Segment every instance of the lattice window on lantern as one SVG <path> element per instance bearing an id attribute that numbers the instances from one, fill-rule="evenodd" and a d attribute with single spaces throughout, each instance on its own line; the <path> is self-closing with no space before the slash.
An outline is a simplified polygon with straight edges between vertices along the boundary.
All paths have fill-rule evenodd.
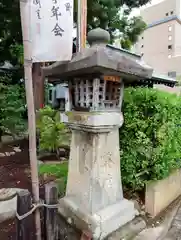
<path id="1" fill-rule="evenodd" d="M 77 78 L 72 81 L 71 86 L 72 105 L 75 110 L 79 111 L 108 111 L 114 110 L 120 108 L 120 89 L 121 81 L 113 81 L 108 78 L 106 81 L 103 77 L 99 77 L 101 78 L 88 79 L 84 78 Z"/>
<path id="2" fill-rule="evenodd" d="M 110 78 L 105 78 L 105 99 L 104 103 L 105 105 L 105 109 L 110 110 L 114 110 L 119 108 L 120 101 L 120 97 L 121 91 L 120 93 L 121 87 L 121 80 L 118 78 L 113 78 L 113 80 L 110 76 Z"/>
<path id="3" fill-rule="evenodd" d="M 105 108 L 105 102 L 104 104 L 105 98 L 105 94 L 106 84 L 104 80 L 102 79 L 100 79 L 99 94 L 99 106 L 100 110 L 104 110 Z"/>
<path id="4" fill-rule="evenodd" d="M 72 104 L 74 109 L 79 110 L 90 110 L 93 104 L 93 81 L 89 79 L 81 78 L 77 78 L 72 81 L 72 89 L 71 93 L 72 97 Z"/>

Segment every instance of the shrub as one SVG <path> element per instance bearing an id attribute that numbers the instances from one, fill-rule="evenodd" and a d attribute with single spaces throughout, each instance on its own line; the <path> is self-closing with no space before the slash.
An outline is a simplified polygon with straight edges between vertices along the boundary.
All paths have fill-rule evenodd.
<path id="1" fill-rule="evenodd" d="M 11 81 L 10 76 L 1 76 L 0 79 L 0 139 L 3 134 L 8 134 L 13 136 L 21 134 L 25 129 L 25 122 L 23 118 L 23 115 L 25 111 L 25 94 L 22 88 L 22 87 L 17 84 L 14 85 L 10 83 Z"/>
<path id="2" fill-rule="evenodd" d="M 64 146 L 68 146 L 70 144 L 69 142 L 70 138 L 70 134 L 64 123 L 63 124 L 60 120 L 60 112 L 55 110 L 48 106 L 44 107 L 46 108 L 40 109 L 40 110 L 37 117 L 37 128 L 39 132 L 40 142 L 40 150 L 58 153 L 59 148 Z"/>
<path id="3" fill-rule="evenodd" d="M 152 180 L 159 180 L 165 178 L 174 170 L 181 167 L 181 125 L 179 125 L 181 122 L 181 99 L 175 95 L 159 91 L 154 89 L 142 88 L 129 88 L 125 90 L 123 109 L 125 122 L 120 130 L 121 166 L 123 183 L 134 190 L 142 189 L 147 181 Z"/>

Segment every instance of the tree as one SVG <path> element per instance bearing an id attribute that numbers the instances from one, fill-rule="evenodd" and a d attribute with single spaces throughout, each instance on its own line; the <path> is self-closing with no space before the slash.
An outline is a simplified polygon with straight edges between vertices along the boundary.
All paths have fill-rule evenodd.
<path id="1" fill-rule="evenodd" d="M 19 0 L 0 0 L 0 52 L 0 62 L 4 62 L 6 60 L 10 60 L 10 62 L 14 65 L 21 64 L 20 58 L 22 58 L 22 39 L 21 28 L 20 15 L 19 4 Z"/>
<path id="2" fill-rule="evenodd" d="M 138 37 L 144 30 L 146 26 L 141 17 L 134 17 L 130 18 L 130 14 L 133 8 L 136 8 L 144 5 L 150 1 L 148 0 L 91 0 L 87 1 L 88 5 L 88 13 L 87 17 L 88 25 L 88 31 L 94 28 L 100 27 L 110 32 L 112 43 L 116 36 L 120 38 L 121 43 L 122 47 L 126 49 L 130 49 L 131 45 L 135 43 Z M 75 0 L 75 7 L 77 3 L 77 0 Z M 76 18 L 76 13 L 75 16 Z"/>

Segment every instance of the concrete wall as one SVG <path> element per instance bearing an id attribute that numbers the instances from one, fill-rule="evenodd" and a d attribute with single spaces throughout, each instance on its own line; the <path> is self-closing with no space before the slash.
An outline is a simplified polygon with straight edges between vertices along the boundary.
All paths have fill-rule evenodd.
<path id="1" fill-rule="evenodd" d="M 177 170 L 167 178 L 159 181 L 156 181 L 148 183 L 146 187 L 145 202 L 145 208 L 147 213 L 154 217 L 157 215 L 167 207 L 176 199 L 181 195 L 181 180 L 180 182 L 181 176 L 181 170 Z"/>

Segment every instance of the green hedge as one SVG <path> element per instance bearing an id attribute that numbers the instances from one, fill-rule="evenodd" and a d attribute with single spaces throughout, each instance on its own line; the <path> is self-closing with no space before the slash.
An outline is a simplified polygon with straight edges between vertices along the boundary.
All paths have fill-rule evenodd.
<path id="1" fill-rule="evenodd" d="M 153 89 L 143 88 L 127 88 L 125 92 L 123 107 L 124 121 L 122 128 L 120 128 L 120 143 L 121 167 L 123 182 L 124 185 L 135 190 L 142 189 L 147 181 L 152 180 L 158 180 L 167 177 L 173 170 L 181 167 L 181 98 L 175 95 Z"/>

